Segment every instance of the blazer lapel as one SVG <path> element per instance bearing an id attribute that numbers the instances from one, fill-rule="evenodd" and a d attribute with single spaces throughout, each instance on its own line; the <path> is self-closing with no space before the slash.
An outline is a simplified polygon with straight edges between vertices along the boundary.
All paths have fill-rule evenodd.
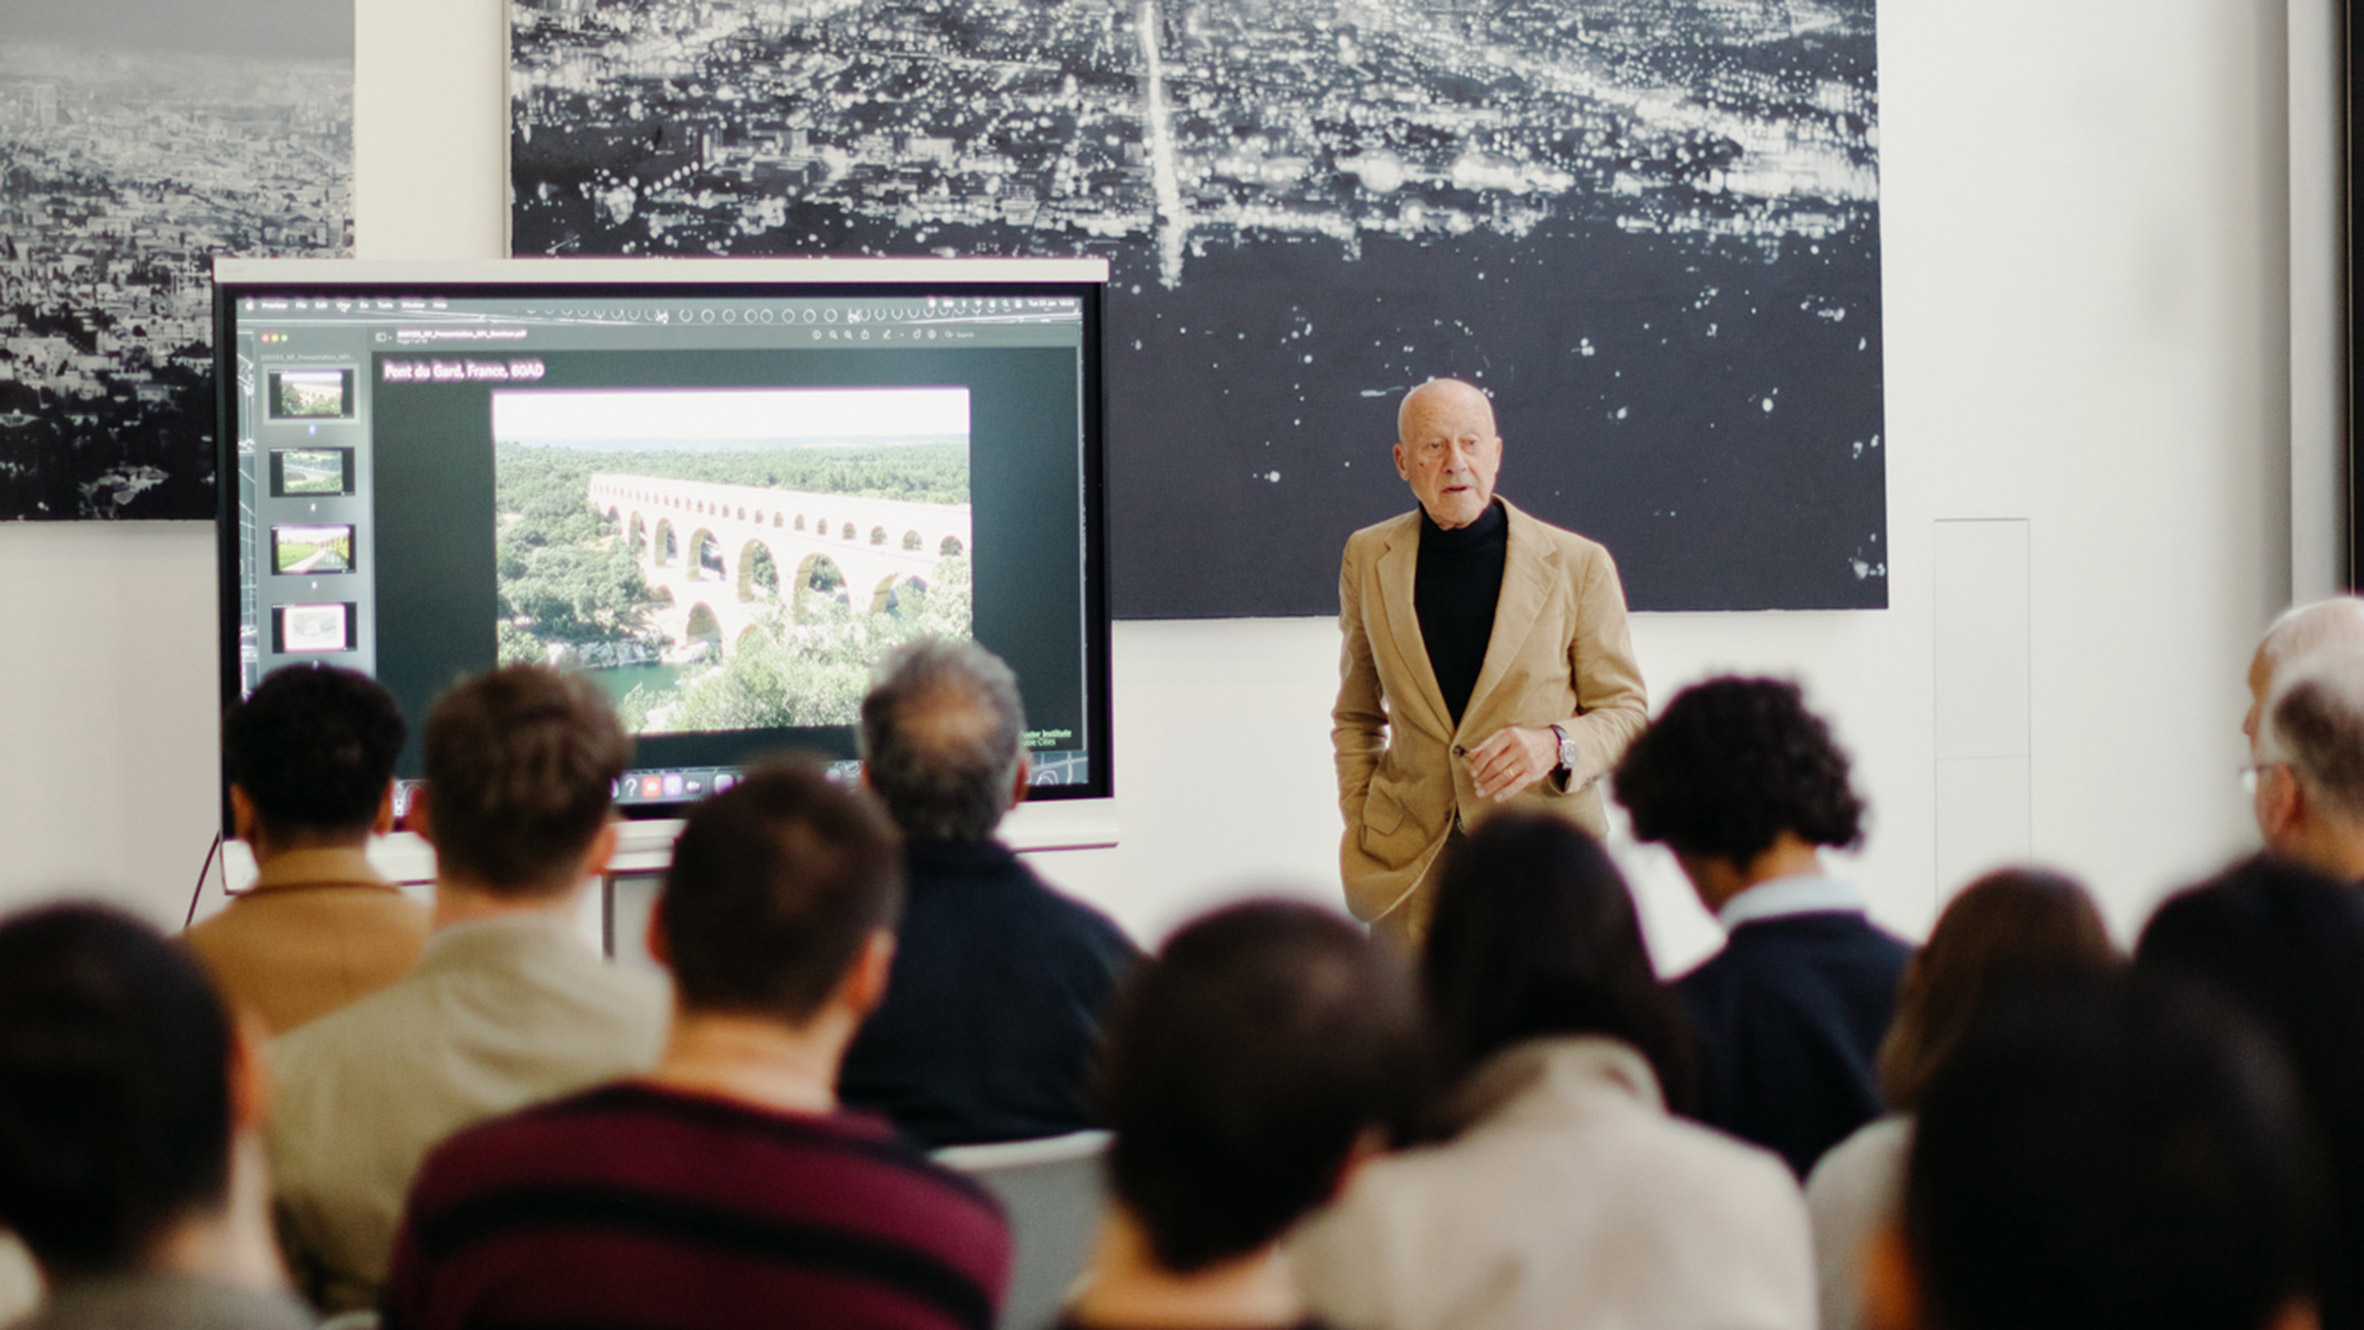
<path id="1" fill-rule="evenodd" d="M 1502 583 L 1482 669 L 1462 714 L 1464 727 L 1483 718 L 1488 697 L 1520 654 L 1547 597 L 1557 564 L 1532 528 L 1533 520 L 1504 499 L 1508 528 Z M 1484 727 L 1488 732 L 1499 727 L 1488 723 Z"/>
<path id="2" fill-rule="evenodd" d="M 1415 604 L 1417 557 L 1420 526 L 1416 516 L 1410 527 L 1393 535 L 1377 564 L 1381 606 L 1388 619 L 1389 636 L 1398 657 L 1398 675 L 1415 685 L 1418 702 L 1430 712 L 1429 728 L 1440 734 L 1451 731 L 1451 719 L 1432 668 L 1418 622 Z M 1412 700 L 1391 698 L 1391 704 Z"/>

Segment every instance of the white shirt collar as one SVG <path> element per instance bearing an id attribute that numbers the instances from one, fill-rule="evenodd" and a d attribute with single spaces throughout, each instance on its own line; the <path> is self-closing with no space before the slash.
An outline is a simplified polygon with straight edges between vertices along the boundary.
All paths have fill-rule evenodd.
<path id="1" fill-rule="evenodd" d="M 1808 913 L 1835 912 L 1864 913 L 1866 903 L 1861 892 L 1852 884 L 1818 874 L 1806 874 L 1766 880 L 1735 895 L 1717 912 L 1717 921 L 1728 932 L 1748 922 Z"/>

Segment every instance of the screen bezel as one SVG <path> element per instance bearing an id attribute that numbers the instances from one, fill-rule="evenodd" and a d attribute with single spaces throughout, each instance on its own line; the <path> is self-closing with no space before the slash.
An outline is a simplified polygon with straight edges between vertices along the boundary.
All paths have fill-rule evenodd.
<path id="1" fill-rule="evenodd" d="M 1103 395 L 1105 261 L 1095 260 L 507 260 L 444 264 L 338 260 L 223 260 L 216 263 L 213 313 L 216 383 L 235 383 L 241 300 L 333 296 L 484 298 L 585 297 L 604 288 L 620 298 L 731 298 L 773 295 L 871 297 L 897 294 L 988 297 L 1016 293 L 1076 296 L 1083 315 L 1080 418 L 1085 716 L 1091 776 L 1083 783 L 1030 788 L 1028 801 L 1102 800 L 1114 796 Z M 219 674 L 224 712 L 241 697 L 240 624 L 237 394 L 215 393 Z M 636 820 L 678 818 L 694 800 L 618 805 L 619 814 Z M 233 834 L 226 767 L 222 773 L 221 807 L 224 835 Z M 751 743 L 748 756 L 779 749 L 776 741 Z"/>

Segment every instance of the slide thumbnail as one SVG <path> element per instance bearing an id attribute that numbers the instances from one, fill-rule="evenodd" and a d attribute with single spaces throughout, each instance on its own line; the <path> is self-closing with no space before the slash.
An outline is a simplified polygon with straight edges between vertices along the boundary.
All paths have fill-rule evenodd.
<path id="1" fill-rule="evenodd" d="M 352 416 L 353 370 L 347 369 L 296 370 L 272 370 L 269 375 L 269 411 L 274 419 L 339 419 Z"/>
<path id="2" fill-rule="evenodd" d="M 344 652 L 354 649 L 354 605 L 346 602 L 307 604 L 283 604 L 274 607 L 273 648 L 280 654 Z"/>
<path id="3" fill-rule="evenodd" d="M 273 556 L 272 565 L 274 573 L 285 575 L 312 575 L 348 573 L 354 571 L 354 528 L 350 524 L 316 525 L 289 524 L 272 527 Z"/>

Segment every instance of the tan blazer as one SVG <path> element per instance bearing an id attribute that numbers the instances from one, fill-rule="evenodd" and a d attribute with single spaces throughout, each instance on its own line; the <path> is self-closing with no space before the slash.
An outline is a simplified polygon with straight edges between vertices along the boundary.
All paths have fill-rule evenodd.
<path id="1" fill-rule="evenodd" d="M 183 937 L 227 1001 L 260 1017 L 272 1035 L 284 1033 L 386 987 L 410 969 L 420 954 L 430 923 L 429 908 L 406 897 L 376 872 L 359 847 L 292 850 L 273 857 L 250 888 L 218 913 L 188 930 Z"/>
<path id="2" fill-rule="evenodd" d="M 1421 516 L 1418 510 L 1357 531 L 1346 543 L 1341 576 L 1342 678 L 1332 732 L 1344 825 L 1340 865 L 1349 907 L 1358 918 L 1375 922 L 1404 907 L 1419 893 L 1456 817 L 1471 825 L 1499 807 L 1539 808 L 1564 815 L 1599 837 L 1607 828 L 1598 782 L 1648 720 L 1646 694 L 1631 645 L 1621 584 L 1609 553 L 1592 541 L 1529 516 L 1505 499 L 1508 529 L 1502 585 L 1482 670 L 1458 726 L 1454 725 L 1430 665 L 1413 604 Z M 1497 806 L 1476 796 L 1465 752 L 1507 725 L 1565 727 L 1582 750 L 1564 791 L 1547 780 Z"/>

